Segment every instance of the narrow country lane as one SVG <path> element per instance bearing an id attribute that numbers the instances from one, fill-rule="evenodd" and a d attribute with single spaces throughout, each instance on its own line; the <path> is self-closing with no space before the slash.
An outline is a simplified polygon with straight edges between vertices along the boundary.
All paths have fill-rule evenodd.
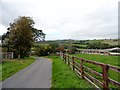
<path id="1" fill-rule="evenodd" d="M 2 88 L 50 88 L 51 86 L 51 82 L 52 66 L 52 62 L 46 58 L 39 57 L 35 62 L 26 68 L 17 73 L 3 81 L 2 84 Z"/>

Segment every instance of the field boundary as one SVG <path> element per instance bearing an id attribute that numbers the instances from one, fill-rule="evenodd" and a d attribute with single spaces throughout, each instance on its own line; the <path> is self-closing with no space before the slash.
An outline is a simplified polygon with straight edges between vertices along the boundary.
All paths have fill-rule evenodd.
<path id="1" fill-rule="evenodd" d="M 76 74 L 77 72 L 77 75 L 81 77 L 81 78 L 86 80 L 96 88 L 101 89 L 101 88 L 105 90 L 109 90 L 110 89 L 109 84 L 110 84 L 118 88 L 120 88 L 120 82 L 117 81 L 110 78 L 109 79 L 108 72 L 109 70 L 113 70 L 115 72 L 120 73 L 120 68 L 118 67 L 107 64 L 102 63 L 89 60 L 87 60 L 73 56 L 71 56 L 68 54 L 61 53 L 57 53 L 57 55 L 61 57 L 65 63 L 69 65 Z M 98 71 L 93 70 L 90 68 L 86 66 L 84 66 L 84 63 L 87 63 L 99 66 L 100 68 L 101 66 L 102 72 L 103 73 L 96 72 Z M 91 73 L 101 78 L 101 80 L 98 79 L 93 76 L 94 75 L 88 74 Z M 76 62 L 76 60 L 80 60 L 80 63 Z"/>

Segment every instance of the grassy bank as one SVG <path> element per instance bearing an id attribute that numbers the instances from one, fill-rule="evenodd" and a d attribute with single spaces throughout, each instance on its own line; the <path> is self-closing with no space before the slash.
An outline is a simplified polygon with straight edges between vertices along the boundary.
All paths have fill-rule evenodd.
<path id="1" fill-rule="evenodd" d="M 87 82 L 84 80 L 83 80 L 76 75 L 71 69 L 68 65 L 63 62 L 61 58 L 60 60 L 60 57 L 54 56 L 48 56 L 47 58 L 53 59 L 52 60 L 52 88 L 93 88 L 87 83 L 89 82 Z"/>
<path id="2" fill-rule="evenodd" d="M 23 59 L 21 59 L 17 60 L 19 59 L 14 59 L 8 60 L 4 62 L 1 64 L 0 65 L 2 65 L 2 78 L 0 78 L 1 81 L 2 79 L 2 81 L 7 78 L 11 76 L 17 72 L 21 70 L 31 64 L 35 61 L 35 58 L 33 57 L 27 57 Z"/>

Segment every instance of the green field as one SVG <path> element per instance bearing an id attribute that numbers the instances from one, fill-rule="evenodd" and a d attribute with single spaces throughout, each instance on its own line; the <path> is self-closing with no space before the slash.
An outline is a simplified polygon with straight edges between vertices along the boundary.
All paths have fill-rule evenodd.
<path id="1" fill-rule="evenodd" d="M 90 40 L 85 43 L 99 43 L 103 41 L 104 40 Z"/>
<path id="2" fill-rule="evenodd" d="M 110 45 L 118 45 L 118 42 L 120 41 L 116 40 L 109 39 L 107 40 L 102 41 L 102 43 L 106 43 Z"/>
<path id="3" fill-rule="evenodd" d="M 85 58 L 83 59 L 91 60 L 103 63 L 112 65 L 120 67 L 120 63 L 118 63 L 118 58 L 120 58 L 120 56 L 113 56 L 103 55 L 89 54 L 74 54 L 71 56 L 76 56 L 80 58 Z"/>
<path id="4" fill-rule="evenodd" d="M 83 80 L 76 75 L 71 69 L 68 65 L 63 62 L 61 58 L 60 60 L 60 57 L 56 56 L 48 56 L 47 58 L 53 59 L 52 60 L 52 88 L 92 88 L 90 84 L 89 86 L 89 83 L 84 80 Z"/>
<path id="5" fill-rule="evenodd" d="M 74 46 L 81 48 L 86 48 L 87 46 L 88 45 L 76 44 L 71 44 Z"/>
<path id="6" fill-rule="evenodd" d="M 105 40 L 99 39 L 101 40 L 90 40 L 86 42 L 89 43 L 105 43 L 111 45 L 118 45 L 118 43 L 120 40 L 114 39 L 103 39 Z"/>
<path id="7" fill-rule="evenodd" d="M 31 64 L 35 61 L 35 58 L 33 57 L 27 57 L 23 59 L 14 59 L 8 60 L 4 62 L 1 64 L 0 63 L 0 67 L 2 66 L 2 68 L 0 68 L 0 72 L 1 73 L 2 71 L 2 78 L 1 76 L 0 80 L 4 81 L 3 80 L 11 76 L 17 72 L 21 70 Z"/>
<path id="8" fill-rule="evenodd" d="M 75 57 L 83 58 L 87 60 L 90 60 L 99 62 L 112 65 L 119 67 L 120 67 L 120 63 L 118 63 L 118 58 L 120 58 L 120 56 L 109 56 L 101 55 L 87 54 L 74 54 L 71 56 L 77 56 Z M 102 68 L 99 66 L 87 63 L 84 63 L 84 65 L 102 74 Z M 114 72 L 116 71 L 109 70 L 108 74 L 109 72 L 109 77 L 115 80 L 120 82 L 120 80 L 118 78 L 120 75 L 120 73 Z M 100 78 L 94 75 L 92 76 L 94 76 L 99 79 L 100 79 Z M 113 87 L 111 84 L 110 87 Z M 78 60 L 77 60 L 78 62 L 80 61 Z"/>

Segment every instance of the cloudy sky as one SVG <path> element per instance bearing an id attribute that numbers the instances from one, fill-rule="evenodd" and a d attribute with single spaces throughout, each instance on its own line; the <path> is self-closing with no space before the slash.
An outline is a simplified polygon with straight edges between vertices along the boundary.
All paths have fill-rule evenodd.
<path id="1" fill-rule="evenodd" d="M 6 28 L 9 27 L 9 23 L 14 21 L 14 20 L 20 16 L 28 16 L 32 17 L 35 22 L 35 26 L 34 27 L 38 29 L 42 29 L 43 31 L 46 35 L 46 40 L 66 39 L 94 39 L 117 38 L 118 36 L 118 1 L 120 0 L 0 0 L 0 13 L 3 13 L 1 14 L 0 15 L 0 35 L 1 35 L 7 31 Z"/>

